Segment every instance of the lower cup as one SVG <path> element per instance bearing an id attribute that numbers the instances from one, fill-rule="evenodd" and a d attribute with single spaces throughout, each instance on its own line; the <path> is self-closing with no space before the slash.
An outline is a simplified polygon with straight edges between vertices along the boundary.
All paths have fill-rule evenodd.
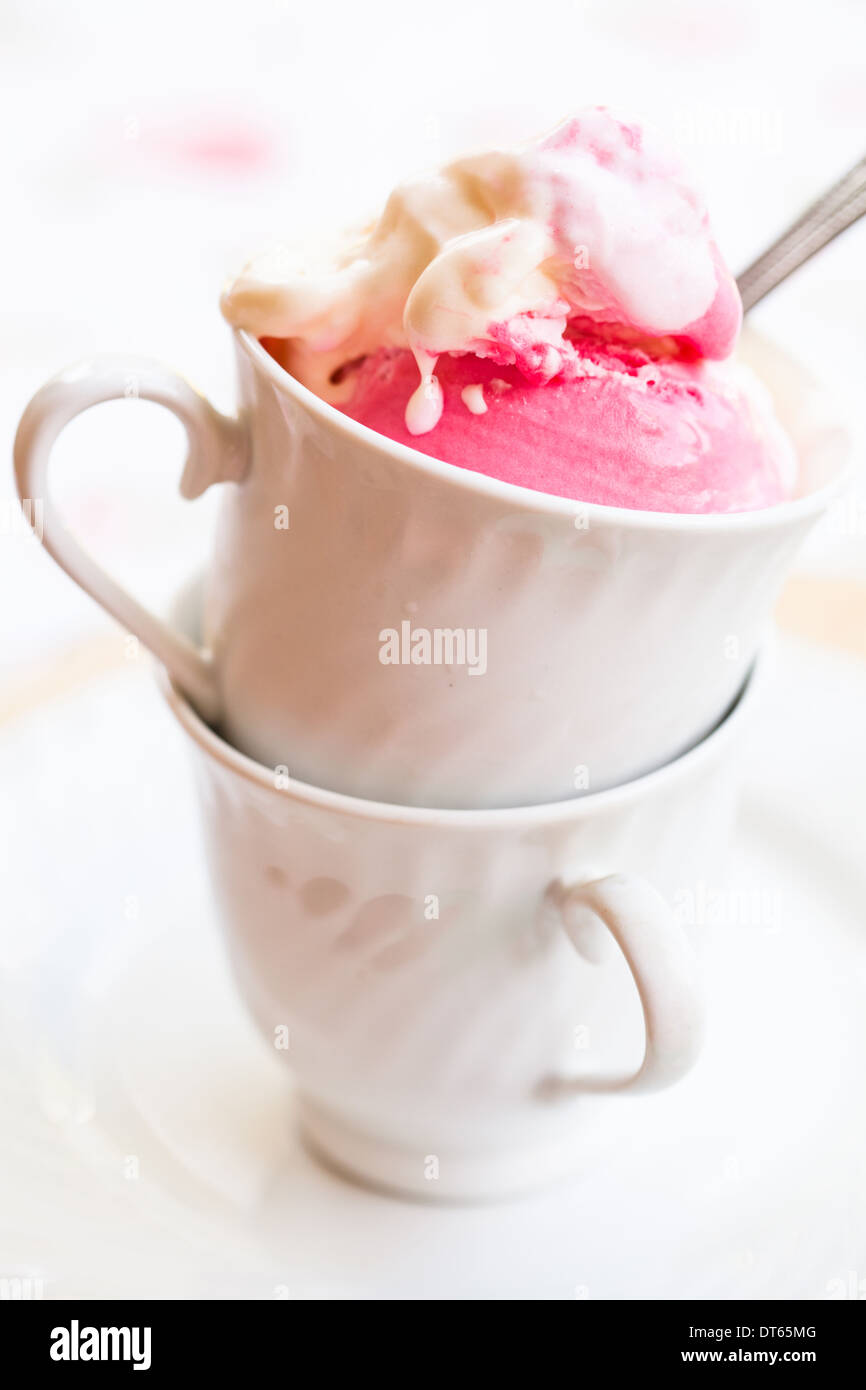
<path id="1" fill-rule="evenodd" d="M 193 755 L 213 887 L 237 987 L 265 1037 L 290 1066 L 298 1089 L 301 1126 L 310 1145 L 333 1165 L 372 1185 L 430 1199 L 488 1199 L 541 1184 L 580 1165 L 595 1110 L 676 1082 L 697 1060 L 703 1027 L 697 930 L 678 919 L 674 904 L 722 885 L 742 740 L 755 699 L 755 673 L 722 723 L 694 749 L 661 769 L 618 788 L 565 802 L 503 810 L 447 811 L 364 801 L 304 784 L 249 760 L 208 728 L 163 672 L 161 689 Z"/>

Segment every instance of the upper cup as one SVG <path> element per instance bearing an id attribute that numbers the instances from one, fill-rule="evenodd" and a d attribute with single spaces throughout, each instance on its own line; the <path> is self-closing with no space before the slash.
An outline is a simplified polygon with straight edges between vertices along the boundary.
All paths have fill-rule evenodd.
<path id="1" fill-rule="evenodd" d="M 153 649 L 201 710 L 241 750 L 302 780 L 355 796 L 427 807 L 478 808 L 547 802 L 622 783 L 676 758 L 717 724 L 741 688 L 792 556 L 842 480 L 840 430 L 815 411 L 816 387 L 785 355 L 764 345 L 757 361 L 800 456 L 799 497 L 771 509 L 734 514 L 697 516 L 623 510 L 552 497 L 433 460 L 354 423 L 294 380 L 250 336 L 235 332 L 241 403 L 237 422 L 225 419 L 172 372 L 127 360 L 76 368 L 44 386 L 25 412 L 15 445 L 21 498 L 42 498 L 43 544 L 70 574 Z M 182 486 L 187 497 L 227 480 L 206 594 L 204 652 L 161 624 L 104 575 L 62 529 L 45 487 L 52 441 L 71 416 L 100 400 L 128 393 L 131 376 L 138 395 L 168 405 L 185 423 L 192 447 Z"/>

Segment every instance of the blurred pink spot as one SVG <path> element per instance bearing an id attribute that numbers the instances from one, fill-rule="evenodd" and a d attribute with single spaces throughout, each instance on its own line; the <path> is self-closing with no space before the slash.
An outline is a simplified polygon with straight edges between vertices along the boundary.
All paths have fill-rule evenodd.
<path id="1" fill-rule="evenodd" d="M 820 105 L 831 117 L 844 123 L 861 123 L 866 117 L 866 66 L 847 69 L 840 68 L 824 78 L 820 90 Z"/>
<path id="2" fill-rule="evenodd" d="M 631 40 L 637 39 L 641 46 L 684 56 L 731 56 L 744 50 L 755 29 L 754 19 L 744 8 L 731 5 L 700 8 L 678 0 L 657 4 L 642 10 L 636 8 L 622 32 Z"/>
<path id="3" fill-rule="evenodd" d="M 229 111 L 208 113 L 190 112 L 126 117 L 122 129 L 122 142 L 114 147 L 114 155 L 149 166 L 157 166 L 166 173 L 194 171 L 205 176 L 230 177 L 256 175 L 280 162 L 282 148 L 279 134 L 257 118 Z"/>
<path id="4" fill-rule="evenodd" d="M 165 131 L 156 136 L 156 142 L 163 152 L 174 156 L 179 162 L 208 169 L 220 173 L 234 173 L 260 170 L 272 161 L 273 151 L 272 140 L 263 132 L 237 122 L 223 121 L 210 121 L 204 125 Z"/>

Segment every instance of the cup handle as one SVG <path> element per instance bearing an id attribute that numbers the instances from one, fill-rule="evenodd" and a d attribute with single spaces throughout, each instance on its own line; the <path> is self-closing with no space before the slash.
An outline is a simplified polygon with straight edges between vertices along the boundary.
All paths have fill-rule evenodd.
<path id="1" fill-rule="evenodd" d="M 672 1085 L 691 1069 L 700 1051 L 704 1028 L 704 1009 L 698 980 L 697 961 L 687 938 L 663 897 L 648 881 L 636 875 L 615 874 L 576 885 L 557 885 L 555 897 L 564 930 L 577 950 L 592 961 L 592 929 L 600 921 L 617 942 L 627 962 L 640 997 L 645 1021 L 645 1054 L 639 1070 L 632 1076 L 604 1078 L 552 1078 L 543 1084 L 545 1091 L 570 1093 L 622 1091 L 651 1092 Z"/>
<path id="2" fill-rule="evenodd" d="M 148 359 L 117 357 L 87 361 L 64 371 L 44 384 L 29 403 L 19 423 L 14 448 L 16 483 L 24 511 L 45 549 L 73 580 L 148 647 L 208 721 L 218 716 L 218 694 L 211 655 L 159 620 L 98 566 L 65 528 L 54 505 L 48 482 L 49 460 L 55 440 L 72 419 L 91 406 L 113 399 L 140 398 L 158 403 L 172 412 L 184 425 L 189 447 L 180 487 L 183 497 L 194 499 L 216 481 L 241 480 L 246 472 L 248 456 L 247 435 L 239 421 L 224 416 L 178 374 Z"/>

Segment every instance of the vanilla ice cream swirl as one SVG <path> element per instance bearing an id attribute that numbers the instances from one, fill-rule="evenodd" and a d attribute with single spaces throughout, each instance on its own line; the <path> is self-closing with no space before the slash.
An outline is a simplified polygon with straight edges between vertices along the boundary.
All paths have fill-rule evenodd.
<path id="1" fill-rule="evenodd" d="M 369 234 L 320 261 L 284 246 L 253 258 L 222 295 L 222 311 L 231 324 L 262 337 L 285 340 L 284 363 L 296 378 L 328 401 L 341 400 L 340 368 L 383 347 L 408 347 L 418 363 L 419 384 L 406 406 L 406 427 L 415 435 L 435 428 L 443 406 L 435 365 L 440 355 L 470 353 L 519 368 L 529 380 L 543 383 L 568 370 L 575 356 L 567 331 L 574 321 L 668 345 L 684 342 L 697 355 L 722 359 L 732 352 L 740 324 L 739 296 L 712 240 L 705 207 L 675 159 L 657 147 L 639 127 L 622 122 L 600 107 L 572 116 L 546 137 L 521 149 L 473 155 L 396 188 Z"/>

